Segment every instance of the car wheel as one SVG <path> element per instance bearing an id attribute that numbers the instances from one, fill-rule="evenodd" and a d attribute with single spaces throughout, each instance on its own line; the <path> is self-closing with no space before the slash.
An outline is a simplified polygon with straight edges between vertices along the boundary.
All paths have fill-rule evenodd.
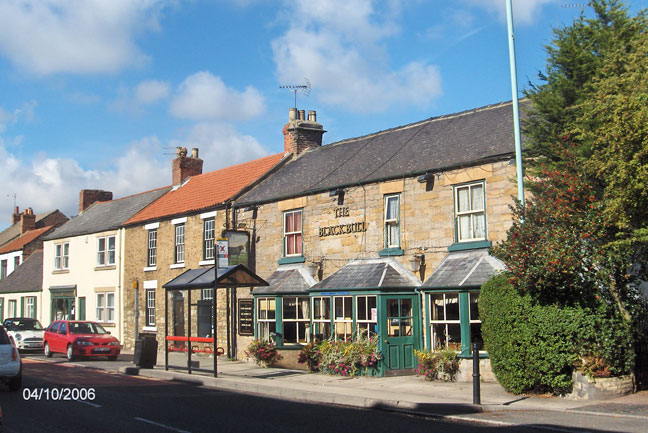
<path id="1" fill-rule="evenodd" d="M 8 381 L 8 386 L 10 390 L 14 392 L 19 390 L 21 388 L 22 382 L 22 371 L 20 371 L 19 374 Z"/>
<path id="2" fill-rule="evenodd" d="M 115 356 L 108 356 L 108 360 L 111 361 L 116 361 L 118 359 L 118 355 L 113 355 Z"/>
<path id="3" fill-rule="evenodd" d="M 69 361 L 73 361 L 74 359 L 74 357 L 72 345 L 68 345 L 66 355 L 67 353 L 67 358 Z"/>
<path id="4" fill-rule="evenodd" d="M 46 342 L 44 345 L 44 353 L 45 357 L 52 357 L 52 353 L 50 349 L 49 344 Z"/>

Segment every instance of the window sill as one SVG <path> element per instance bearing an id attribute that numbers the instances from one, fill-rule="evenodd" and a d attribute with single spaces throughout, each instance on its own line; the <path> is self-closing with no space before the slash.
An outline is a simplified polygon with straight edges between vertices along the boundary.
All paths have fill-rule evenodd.
<path id="1" fill-rule="evenodd" d="M 149 332 L 157 332 L 157 328 L 155 327 L 148 326 L 144 326 L 142 329 L 142 331 Z"/>
<path id="2" fill-rule="evenodd" d="M 378 252 L 379 257 L 402 256 L 404 255 L 404 250 L 400 248 L 386 248 Z"/>
<path id="3" fill-rule="evenodd" d="M 116 269 L 116 265 L 112 265 L 102 266 L 101 265 L 94 268 L 95 271 L 99 271 L 114 270 Z"/>
<path id="4" fill-rule="evenodd" d="M 66 274 L 70 272 L 69 269 L 64 269 L 62 270 L 56 270 L 52 271 L 52 274 Z"/>
<path id="5" fill-rule="evenodd" d="M 278 260 L 278 264 L 287 264 L 300 263 L 304 263 L 307 259 L 303 256 L 294 256 L 292 257 L 284 257 Z"/>
<path id="6" fill-rule="evenodd" d="M 170 269 L 174 269 L 185 268 L 185 263 L 176 263 L 178 264 L 174 264 L 170 265 Z"/>
<path id="7" fill-rule="evenodd" d="M 462 242 L 460 243 L 456 242 L 448 247 L 449 252 L 466 250 L 488 248 L 492 246 L 492 241 L 483 240 L 481 241 Z"/>
<path id="8" fill-rule="evenodd" d="M 144 267 L 143 270 L 144 272 L 155 271 L 157 270 L 157 266 L 152 266 L 150 267 Z"/>
<path id="9" fill-rule="evenodd" d="M 214 265 L 215 263 L 216 262 L 212 259 L 210 260 L 203 260 L 198 263 L 200 267 L 201 266 L 205 266 Z"/>

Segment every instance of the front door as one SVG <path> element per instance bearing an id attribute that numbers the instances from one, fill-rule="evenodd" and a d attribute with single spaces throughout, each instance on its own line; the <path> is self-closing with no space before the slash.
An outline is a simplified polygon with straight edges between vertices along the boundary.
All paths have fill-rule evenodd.
<path id="1" fill-rule="evenodd" d="M 383 335 L 383 342 L 382 349 L 385 374 L 400 372 L 413 372 L 416 367 L 416 358 L 413 351 L 419 348 L 419 303 L 417 295 L 383 295 L 381 299 L 382 313 L 381 335 Z"/>

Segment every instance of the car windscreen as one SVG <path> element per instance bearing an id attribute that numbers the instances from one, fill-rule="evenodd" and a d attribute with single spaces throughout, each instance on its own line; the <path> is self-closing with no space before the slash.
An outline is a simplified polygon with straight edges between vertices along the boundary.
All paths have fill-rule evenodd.
<path id="1" fill-rule="evenodd" d="M 1 325 L 0 327 L 0 344 L 11 344 L 11 342 L 5 330 Z"/>
<path id="2" fill-rule="evenodd" d="M 7 330 L 14 331 L 39 330 L 43 329 L 39 321 L 32 319 L 21 319 L 19 320 L 12 320 L 5 322 L 5 327 L 6 325 Z"/>
<path id="3" fill-rule="evenodd" d="M 81 334 L 105 334 L 107 333 L 102 326 L 95 323 L 89 322 L 82 322 L 78 323 L 72 322 L 70 324 L 70 333 Z"/>

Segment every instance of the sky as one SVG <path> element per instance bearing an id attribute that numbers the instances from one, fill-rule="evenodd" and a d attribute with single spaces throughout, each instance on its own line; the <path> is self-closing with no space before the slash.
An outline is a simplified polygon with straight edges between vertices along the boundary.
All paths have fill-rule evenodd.
<path id="1" fill-rule="evenodd" d="M 0 0 L 0 230 L 9 226 L 14 205 L 41 213 L 58 209 L 70 217 L 77 214 L 80 189 L 111 190 L 116 198 L 171 184 L 171 163 L 177 146 L 199 149 L 205 172 L 283 151 L 282 128 L 294 103 L 294 94 L 280 85 L 311 85 L 310 93 L 297 93 L 297 108 L 317 111 L 317 120 L 325 126 L 324 145 L 430 118 L 512 99 L 505 0 L 45 0 Z M 513 0 L 517 72 L 520 95 L 545 67 L 545 47 L 552 42 L 552 29 L 568 25 L 582 13 L 592 13 L 582 0 Z M 626 1 L 633 13 L 644 7 L 644 0 Z"/>

